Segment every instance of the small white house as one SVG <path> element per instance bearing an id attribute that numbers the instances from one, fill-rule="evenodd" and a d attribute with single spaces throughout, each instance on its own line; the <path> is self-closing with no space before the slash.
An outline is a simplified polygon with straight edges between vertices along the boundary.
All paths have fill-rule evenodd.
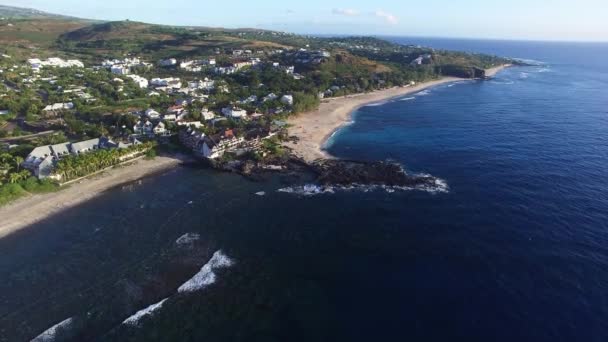
<path id="1" fill-rule="evenodd" d="M 168 67 L 177 65 L 177 60 L 174 58 L 168 58 L 170 59 L 162 60 L 160 61 L 160 65 L 164 67 Z"/>
<path id="2" fill-rule="evenodd" d="M 210 111 L 206 108 L 203 108 L 201 111 L 201 115 L 202 119 L 206 121 L 213 120 L 215 117 L 215 113 L 214 113 Z"/>
<path id="3" fill-rule="evenodd" d="M 127 77 L 131 78 L 140 88 L 144 89 L 148 87 L 149 83 L 147 79 L 143 77 L 136 75 L 128 75 Z"/>
<path id="4" fill-rule="evenodd" d="M 160 113 L 153 109 L 149 109 L 145 111 L 145 115 L 150 119 L 152 120 L 156 120 L 160 118 Z"/>
<path id="5" fill-rule="evenodd" d="M 127 75 L 130 73 L 130 69 L 129 68 L 122 65 L 116 65 L 111 67 L 111 71 L 113 74 L 122 75 Z"/>
<path id="6" fill-rule="evenodd" d="M 244 118 L 247 116 L 247 112 L 244 110 L 237 107 L 226 107 L 222 109 L 222 114 L 227 117 L 229 118 L 238 119 Z"/>
<path id="7" fill-rule="evenodd" d="M 154 128 L 153 131 L 155 135 L 166 135 L 168 131 L 167 130 L 165 125 L 163 122 L 159 122 Z"/>

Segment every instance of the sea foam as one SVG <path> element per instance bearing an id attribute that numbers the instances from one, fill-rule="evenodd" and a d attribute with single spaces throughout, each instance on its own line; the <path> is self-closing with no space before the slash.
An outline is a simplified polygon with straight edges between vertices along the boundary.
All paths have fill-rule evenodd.
<path id="1" fill-rule="evenodd" d="M 449 192 L 449 187 L 446 181 L 438 178 L 435 178 L 432 184 L 424 184 L 413 186 L 399 186 L 377 185 L 354 184 L 346 186 L 324 186 L 313 184 L 308 184 L 300 186 L 295 186 L 278 189 L 277 192 L 309 197 L 326 194 L 334 194 L 338 192 L 343 192 L 354 191 L 366 193 L 374 191 L 383 191 L 387 193 L 391 193 L 416 190 L 419 191 L 424 191 L 433 194 Z M 419 175 L 422 176 L 429 176 L 427 175 Z"/>
<path id="2" fill-rule="evenodd" d="M 54 341 L 59 330 L 69 329 L 73 322 L 73 318 L 69 318 L 51 327 L 30 341 L 31 342 L 47 342 Z"/>
<path id="3" fill-rule="evenodd" d="M 139 322 L 143 317 L 151 315 L 160 309 L 164 303 L 169 299 L 167 297 L 159 302 L 151 305 L 141 310 L 140 310 L 133 315 L 124 320 L 123 323 L 124 324 L 135 326 L 139 324 Z"/>
<path id="4" fill-rule="evenodd" d="M 192 244 L 194 242 L 200 240 L 200 234 L 196 233 L 186 233 L 178 238 L 175 242 L 176 242 L 176 244 L 180 246 Z"/>
<path id="5" fill-rule="evenodd" d="M 209 262 L 204 265 L 198 273 L 193 276 L 193 277 L 178 288 L 178 293 L 184 293 L 197 291 L 203 289 L 216 282 L 216 276 L 215 271 L 219 269 L 231 267 L 235 262 L 227 256 L 220 250 L 217 250 L 213 255 Z"/>

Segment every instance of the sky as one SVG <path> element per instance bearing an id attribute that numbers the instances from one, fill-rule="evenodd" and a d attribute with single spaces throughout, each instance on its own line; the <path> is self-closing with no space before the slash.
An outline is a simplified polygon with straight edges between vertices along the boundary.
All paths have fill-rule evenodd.
<path id="1" fill-rule="evenodd" d="M 233 28 L 242 27 L 261 28 L 307 34 L 391 35 L 404 36 L 545 40 L 582 41 L 608 41 L 608 0 L 376 0 L 308 0 L 304 1 L 286 0 L 226 1 L 208 0 L 0 0 L 0 4 L 38 9 L 54 13 L 86 18 L 106 20 L 130 20 L 169 25 L 208 26 Z"/>

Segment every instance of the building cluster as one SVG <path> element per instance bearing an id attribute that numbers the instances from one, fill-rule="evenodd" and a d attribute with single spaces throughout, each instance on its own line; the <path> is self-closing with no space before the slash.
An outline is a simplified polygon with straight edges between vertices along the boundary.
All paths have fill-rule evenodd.
<path id="1" fill-rule="evenodd" d="M 295 53 L 295 59 L 296 63 L 305 64 L 319 64 L 331 57 L 331 55 L 328 51 L 322 50 L 313 51 L 309 51 L 305 49 L 301 49 Z"/>
<path id="2" fill-rule="evenodd" d="M 54 57 L 43 60 L 36 58 L 28 59 L 28 63 L 31 67 L 34 72 L 38 72 L 44 67 L 49 67 L 66 68 L 75 67 L 84 68 L 84 64 L 78 60 L 65 60 L 57 57 Z"/>
<path id="3" fill-rule="evenodd" d="M 34 175 L 40 179 L 47 178 L 51 176 L 55 168 L 57 162 L 63 158 L 72 155 L 79 155 L 102 149 L 123 148 L 127 148 L 135 144 L 139 144 L 138 140 L 128 143 L 116 142 L 104 137 L 84 141 L 71 143 L 69 142 L 59 144 L 42 146 L 35 148 L 27 157 L 22 164 L 22 167 L 31 171 Z"/>
<path id="4" fill-rule="evenodd" d="M 127 75 L 131 73 L 134 68 L 144 67 L 145 68 L 149 68 L 152 64 L 141 61 L 137 56 L 132 58 L 116 59 L 111 59 L 105 60 L 101 63 L 101 67 L 109 70 L 113 73 L 119 75 Z"/>
<path id="5" fill-rule="evenodd" d="M 187 147 L 197 154 L 205 158 L 212 159 L 220 158 L 227 153 L 241 154 L 252 151 L 260 150 L 263 140 L 272 137 L 274 134 L 269 131 L 265 131 L 253 130 L 242 135 L 238 135 L 234 129 L 227 129 L 217 135 L 208 136 L 201 132 L 191 127 L 181 131 L 179 137 L 181 142 Z"/>

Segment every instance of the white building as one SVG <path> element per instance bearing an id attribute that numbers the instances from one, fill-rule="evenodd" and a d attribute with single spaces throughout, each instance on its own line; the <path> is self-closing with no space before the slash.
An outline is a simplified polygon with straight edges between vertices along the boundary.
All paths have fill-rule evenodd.
<path id="1" fill-rule="evenodd" d="M 163 67 L 169 67 L 177 65 L 177 60 L 174 58 L 168 58 L 170 59 L 161 60 L 159 64 Z"/>
<path id="2" fill-rule="evenodd" d="M 179 89 L 182 87 L 182 83 L 180 79 L 181 78 L 176 78 L 171 77 L 167 78 L 163 78 L 165 79 L 157 78 L 153 78 L 150 82 L 151 85 L 157 87 L 167 87 L 175 89 Z"/>
<path id="3" fill-rule="evenodd" d="M 214 113 L 210 111 L 206 108 L 203 108 L 201 111 L 201 115 L 202 119 L 206 121 L 213 120 L 215 117 L 215 113 Z"/>
<path id="4" fill-rule="evenodd" d="M 145 115 L 151 120 L 155 120 L 160 119 L 160 113 L 155 110 L 150 108 L 145 111 Z"/>
<path id="5" fill-rule="evenodd" d="M 130 68 L 127 67 L 122 65 L 115 65 L 110 68 L 111 73 L 119 75 L 128 75 L 130 72 Z"/>
<path id="6" fill-rule="evenodd" d="M 74 104 L 71 102 L 67 102 L 69 103 L 56 103 L 52 105 L 48 105 L 42 110 L 48 112 L 50 111 L 53 111 L 70 110 L 74 108 Z"/>
<path id="7" fill-rule="evenodd" d="M 148 87 L 149 83 L 147 79 L 143 77 L 136 75 L 128 75 L 127 77 L 131 78 L 140 88 L 144 89 Z"/>
<path id="8" fill-rule="evenodd" d="M 153 124 L 149 121 L 144 122 L 140 121 L 139 121 L 134 125 L 133 130 L 134 134 L 139 135 L 143 135 L 150 136 L 154 134 L 153 128 L 154 130 L 154 128 Z"/>
<path id="9" fill-rule="evenodd" d="M 237 107 L 226 107 L 222 109 L 222 114 L 227 117 L 229 118 L 238 119 L 244 118 L 247 116 L 247 112 L 244 110 Z"/>
<path id="10" fill-rule="evenodd" d="M 163 136 L 168 134 L 169 133 L 170 133 L 166 128 L 165 124 L 163 122 L 159 122 L 154 128 L 153 131 L 155 135 L 158 135 Z"/>

